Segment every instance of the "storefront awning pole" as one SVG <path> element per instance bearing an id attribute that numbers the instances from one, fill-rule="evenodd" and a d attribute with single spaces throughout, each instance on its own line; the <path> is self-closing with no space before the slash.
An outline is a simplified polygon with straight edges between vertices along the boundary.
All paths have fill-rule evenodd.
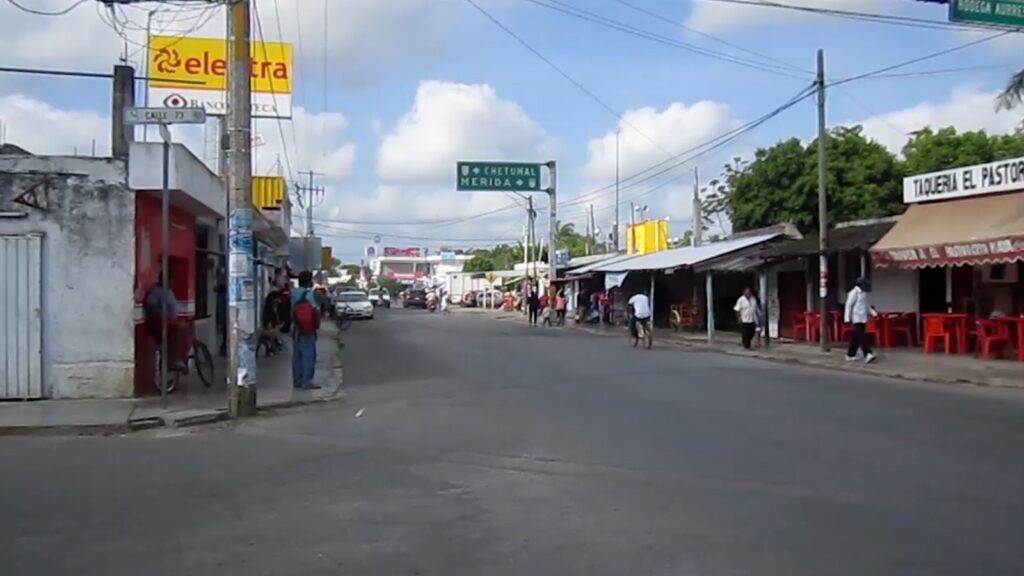
<path id="1" fill-rule="evenodd" d="M 706 277 L 705 292 L 707 316 L 706 320 L 707 326 L 707 339 L 709 343 L 713 341 L 715 332 L 714 304 L 713 291 L 713 272 L 709 269 L 706 273 Z"/>

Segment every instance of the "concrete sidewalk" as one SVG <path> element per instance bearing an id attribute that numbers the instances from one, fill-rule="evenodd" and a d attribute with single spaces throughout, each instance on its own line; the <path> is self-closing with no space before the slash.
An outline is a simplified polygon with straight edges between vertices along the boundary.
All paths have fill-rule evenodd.
<path id="1" fill-rule="evenodd" d="M 195 375 L 181 380 L 178 390 L 169 396 L 166 409 L 159 396 L 129 399 L 47 400 L 0 403 L 0 434 L 43 432 L 47 431 L 114 432 L 163 426 L 178 427 L 213 422 L 227 418 L 226 378 L 223 358 L 215 358 L 214 382 L 210 388 L 205 388 Z M 343 373 L 339 333 L 333 323 L 325 322 L 318 340 L 315 383 L 321 386 L 321 390 L 295 390 L 291 384 L 291 356 L 288 348 L 276 356 L 258 358 L 257 409 L 264 411 L 342 399 Z"/>
<path id="2" fill-rule="evenodd" d="M 714 341 L 709 343 L 703 334 L 656 329 L 654 336 L 655 346 L 668 345 L 745 357 L 909 380 L 951 384 L 966 384 L 997 387 L 1024 388 L 1024 363 L 1011 360 L 984 360 L 971 355 L 924 354 L 921 348 L 876 348 L 877 359 L 871 364 L 845 360 L 845 344 L 833 344 L 830 353 L 821 352 L 817 343 L 779 341 L 773 340 L 768 347 L 745 350 L 741 347 L 739 333 L 719 332 Z M 576 329 L 605 336 L 627 338 L 626 328 L 603 325 L 578 325 L 570 323 L 564 329 Z M 524 321 L 520 315 L 501 314 L 498 319 Z"/>

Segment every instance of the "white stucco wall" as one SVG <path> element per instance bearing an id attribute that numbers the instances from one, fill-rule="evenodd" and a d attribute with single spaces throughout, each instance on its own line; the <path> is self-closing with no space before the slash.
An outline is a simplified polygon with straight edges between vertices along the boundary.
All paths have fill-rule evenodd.
<path id="1" fill-rule="evenodd" d="M 871 302 L 879 311 L 892 312 L 919 312 L 918 272 L 914 270 L 906 270 L 891 268 L 877 268 L 872 271 L 872 285 Z"/>
<path id="2" fill-rule="evenodd" d="M 173 144 L 170 153 L 169 189 L 182 191 L 209 213 L 222 218 L 226 217 L 226 191 L 223 182 L 199 159 L 183 144 Z M 129 174 L 129 185 L 132 190 L 162 190 L 163 144 L 151 142 L 133 142 L 130 147 Z M 190 210 L 201 215 L 204 211 L 189 205 Z"/>
<path id="3" fill-rule="evenodd" d="M 110 159 L 75 157 L 28 157 L 0 156 L 0 211 L 24 212 L 25 218 L 0 218 L 0 234 L 42 233 L 42 350 L 44 395 L 55 398 L 123 397 L 132 396 L 134 373 L 133 311 L 134 257 L 134 198 L 127 187 L 127 177 L 124 162 Z M 39 186 L 42 210 L 14 203 L 13 198 L 45 179 L 47 183 Z"/>

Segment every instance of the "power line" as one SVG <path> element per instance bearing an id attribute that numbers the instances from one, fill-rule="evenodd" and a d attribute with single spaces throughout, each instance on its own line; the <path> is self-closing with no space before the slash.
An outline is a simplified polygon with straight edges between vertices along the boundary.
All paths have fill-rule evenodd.
<path id="1" fill-rule="evenodd" d="M 741 57 L 730 55 L 704 48 L 661 35 L 632 26 L 571 5 L 557 0 L 524 0 L 533 4 L 625 33 L 689 52 L 765 72 L 803 80 L 809 79 L 789 73 L 794 68 L 789 65 L 781 66 L 769 63 L 761 63 Z"/>
<path id="2" fill-rule="evenodd" d="M 490 21 L 501 29 L 578 89 L 624 124 L 668 155 L 672 154 L 630 122 L 614 108 L 548 58 L 483 8 L 474 0 L 465 0 Z"/>
<path id="3" fill-rule="evenodd" d="M 704 142 L 681 152 L 670 159 L 660 162 L 624 178 L 620 179 L 620 190 L 632 188 L 673 170 L 681 166 L 685 166 L 687 161 L 721 148 L 730 143 L 740 136 L 756 128 L 813 94 L 814 85 L 809 85 L 799 92 L 788 101 L 765 114 L 745 124 L 727 131 Z M 613 188 L 615 184 L 610 184 L 558 204 L 562 206 L 569 206 L 582 203 L 600 194 Z M 688 158 L 683 158 L 688 155 L 693 155 Z"/>
<path id="4" fill-rule="evenodd" d="M 844 19 L 915 28 L 937 30 L 948 30 L 952 29 L 971 30 L 990 28 L 989 26 L 903 16 L 878 13 L 852 11 L 795 5 L 766 0 L 706 0 L 720 3 L 778 9 L 823 15 Z"/>
<path id="5" fill-rule="evenodd" d="M 750 55 L 780 64 L 795 71 L 811 74 L 812 72 L 766 54 L 762 54 L 731 42 L 719 37 L 685 25 L 681 22 L 675 20 L 624 0 L 615 0 L 619 3 L 631 9 L 648 16 L 656 20 L 681 28 L 686 31 L 706 38 Z"/>
<path id="6" fill-rule="evenodd" d="M 871 77 L 900 68 L 935 58 L 994 40 L 1013 32 L 1008 30 L 945 49 L 871 71 L 834 81 L 828 84 L 829 87 L 843 84 Z"/>
<path id="7" fill-rule="evenodd" d="M 290 180 L 295 180 L 282 123 L 280 116 L 275 116 L 275 119 L 281 141 L 281 146 Z M 252 2 L 253 15 L 255 20 L 258 38 L 262 47 L 264 60 L 269 60 L 259 12 L 257 6 L 259 2 Z M 274 80 L 271 76 L 270 81 L 270 90 L 275 110 L 279 110 L 277 96 L 277 92 L 274 86 Z"/>
<path id="8" fill-rule="evenodd" d="M 41 10 L 27 7 L 14 0 L 7 0 L 10 4 L 24 12 L 35 15 L 52 17 L 65 15 L 89 1 L 90 0 L 78 0 L 64 9 L 49 11 Z"/>

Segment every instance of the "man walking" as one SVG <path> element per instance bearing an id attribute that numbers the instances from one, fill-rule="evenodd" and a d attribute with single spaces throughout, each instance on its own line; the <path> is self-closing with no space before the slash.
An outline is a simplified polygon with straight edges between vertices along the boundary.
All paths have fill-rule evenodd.
<path id="1" fill-rule="evenodd" d="M 757 301 L 750 287 L 744 289 L 743 293 L 737 301 L 734 308 L 741 326 L 741 334 L 742 344 L 745 349 L 750 349 L 751 345 L 757 326 Z"/>
<path id="2" fill-rule="evenodd" d="M 870 288 L 870 282 L 865 278 L 859 278 L 855 283 L 854 288 L 850 290 L 847 296 L 844 312 L 844 321 L 853 324 L 849 345 L 846 356 L 847 361 L 856 360 L 858 348 L 863 352 L 865 364 L 875 360 L 876 356 L 866 342 L 865 332 L 868 315 L 877 316 L 877 311 L 869 304 L 868 295 Z"/>
<path id="3" fill-rule="evenodd" d="M 536 290 L 531 286 L 527 299 L 527 303 L 529 314 L 529 323 L 536 326 L 539 313 L 540 301 Z"/>
<path id="4" fill-rule="evenodd" d="M 321 387 L 313 383 L 316 360 L 317 331 L 320 326 L 320 311 L 317 299 L 312 290 L 312 274 L 308 271 L 301 271 L 298 277 L 299 288 L 292 293 L 291 300 L 293 345 L 292 360 L 293 387 L 297 389 L 318 389 Z"/>

